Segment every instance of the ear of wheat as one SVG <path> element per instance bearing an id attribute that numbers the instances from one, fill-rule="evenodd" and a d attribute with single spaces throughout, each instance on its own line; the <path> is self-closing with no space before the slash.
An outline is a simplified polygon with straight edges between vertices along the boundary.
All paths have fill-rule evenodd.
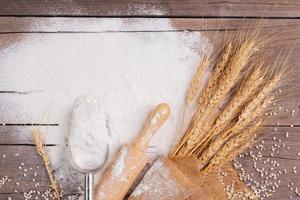
<path id="1" fill-rule="evenodd" d="M 243 71 L 250 59 L 253 54 L 257 51 L 256 42 L 253 38 L 253 40 L 249 39 L 235 44 L 229 43 L 225 47 L 223 52 L 220 56 L 215 66 L 211 76 L 207 82 L 200 95 L 198 104 L 196 112 L 192 120 L 190 128 L 187 131 L 178 148 L 174 150 L 173 155 L 187 156 L 189 151 L 193 150 L 197 144 L 199 140 L 202 140 L 203 134 L 201 134 L 201 128 L 216 108 L 216 107 L 228 94 L 240 79 L 241 75 Z"/>
<path id="2" fill-rule="evenodd" d="M 217 152 L 209 161 L 208 165 L 203 169 L 204 173 L 208 173 L 218 169 L 221 166 L 232 160 L 241 153 L 247 148 L 251 145 L 252 141 L 255 136 L 257 131 L 260 127 L 261 123 L 259 122 L 251 126 L 250 126 L 240 134 L 237 135 L 231 139 L 220 149 Z"/>
<path id="3" fill-rule="evenodd" d="M 56 180 L 52 170 L 51 168 L 51 164 L 45 147 L 41 133 L 37 128 L 32 134 L 33 140 L 34 140 L 37 154 L 41 157 L 44 165 L 46 169 L 48 176 L 50 180 L 50 186 L 54 193 L 56 199 L 59 200 L 61 199 L 61 196 L 59 191 L 58 186 L 57 180 Z"/>
<path id="4" fill-rule="evenodd" d="M 191 125 L 190 128 L 195 126 L 193 125 L 197 125 L 197 121 L 199 121 L 199 118 L 202 112 L 204 112 L 205 105 L 208 104 L 210 98 L 216 85 L 216 81 L 218 80 L 228 61 L 231 54 L 232 48 L 232 43 L 227 43 L 229 44 L 225 44 L 223 48 L 220 52 L 220 57 L 221 57 L 215 65 L 213 69 L 212 75 L 206 83 L 203 89 L 200 94 L 199 101 L 198 99 L 197 111 L 193 117 L 191 123 L 193 126 Z M 172 155 L 174 155 L 178 154 L 182 147 L 187 141 L 193 131 L 193 130 L 188 129 L 190 130 L 187 130 L 185 135 L 181 142 L 178 146 L 173 152 Z"/>
<path id="5" fill-rule="evenodd" d="M 196 156 L 200 162 L 199 170 L 207 173 L 216 169 L 232 159 L 250 145 L 252 140 L 260 126 L 271 101 L 275 99 L 273 92 L 284 78 L 283 72 L 278 67 L 279 55 L 274 62 L 270 62 L 269 56 L 263 55 L 259 52 L 265 43 L 265 41 L 260 41 L 258 31 L 248 35 L 243 35 L 232 39 L 225 43 L 221 50 L 217 55 L 211 75 L 200 92 L 195 112 L 192 118 L 189 126 L 177 147 L 172 152 L 170 156 L 175 157 L 179 157 Z M 194 94 L 200 90 L 200 86 L 194 86 L 200 83 L 200 78 L 196 75 L 195 83 L 189 91 Z M 190 95 L 195 99 L 194 95 Z"/>
<path id="6" fill-rule="evenodd" d="M 269 104 L 270 100 L 267 100 L 262 103 L 257 105 L 256 107 L 252 109 L 251 105 L 247 105 L 245 109 L 243 109 L 236 123 L 229 129 L 225 131 L 220 134 L 207 145 L 204 151 L 199 156 L 198 154 L 199 158 L 201 165 L 198 169 L 202 169 L 210 160 L 223 146 L 230 138 L 238 135 L 243 133 L 244 130 L 249 126 L 254 125 L 250 123 L 254 121 L 262 115 Z M 255 104 L 259 102 L 256 98 L 253 102 L 249 103 L 250 104 L 254 103 Z"/>
<path id="7" fill-rule="evenodd" d="M 190 155 L 197 152 L 197 154 L 201 153 L 203 149 L 199 147 L 203 146 L 207 146 L 204 144 L 211 139 L 216 135 L 220 134 L 227 127 L 231 125 L 233 119 L 237 117 L 238 113 L 241 109 L 245 102 L 252 98 L 254 94 L 258 91 L 262 84 L 264 80 L 263 81 L 262 63 L 261 63 L 255 67 L 251 73 L 247 74 L 247 78 L 241 82 L 239 87 L 237 91 L 229 102 L 221 112 L 219 116 L 218 116 L 212 121 L 204 125 L 201 130 L 201 134 L 204 135 L 203 139 L 197 143 L 197 144 L 190 153 Z"/>
<path id="8" fill-rule="evenodd" d="M 190 87 L 189 87 L 185 102 L 186 106 L 190 106 L 190 105 L 195 98 L 199 90 L 200 86 L 200 82 L 202 77 L 210 62 L 210 59 L 208 55 L 205 55 L 202 61 L 197 70 Z"/>

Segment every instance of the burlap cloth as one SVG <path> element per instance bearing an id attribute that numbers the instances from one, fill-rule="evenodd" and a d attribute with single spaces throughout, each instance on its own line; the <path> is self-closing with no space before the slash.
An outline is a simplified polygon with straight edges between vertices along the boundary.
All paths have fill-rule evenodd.
<path id="1" fill-rule="evenodd" d="M 172 159 L 165 157 L 160 157 L 153 165 L 145 175 L 141 181 L 131 194 L 128 199 L 133 200 L 137 199 L 140 200 L 204 200 L 247 199 L 257 199 L 245 184 L 241 182 L 236 171 L 229 164 L 220 171 L 215 173 L 211 173 L 207 175 L 201 174 L 197 171 L 198 160 L 194 158 L 176 159 Z"/>

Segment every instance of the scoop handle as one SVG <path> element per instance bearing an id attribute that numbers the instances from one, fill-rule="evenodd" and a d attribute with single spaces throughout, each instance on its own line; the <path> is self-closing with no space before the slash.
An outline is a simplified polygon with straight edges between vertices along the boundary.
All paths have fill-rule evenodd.
<path id="1" fill-rule="evenodd" d="M 93 200 L 93 192 L 94 182 L 94 178 L 93 173 L 89 173 L 85 174 L 85 200 Z"/>
<path id="2" fill-rule="evenodd" d="M 149 114 L 148 118 L 143 129 L 142 130 L 138 135 L 134 143 L 134 145 L 141 149 L 143 149 L 147 148 L 150 141 L 153 135 L 162 125 L 168 118 L 170 114 L 170 107 L 169 105 L 165 103 L 160 103 L 162 104 L 157 105 Z"/>

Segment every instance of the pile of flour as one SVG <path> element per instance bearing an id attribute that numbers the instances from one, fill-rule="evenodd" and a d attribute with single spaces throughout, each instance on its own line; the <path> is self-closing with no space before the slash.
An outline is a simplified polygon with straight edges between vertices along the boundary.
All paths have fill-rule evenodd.
<path id="1" fill-rule="evenodd" d="M 35 123 L 41 121 L 42 113 L 47 110 L 48 114 L 45 123 L 58 123 L 59 127 L 48 128 L 46 136 L 47 143 L 63 144 L 65 135 L 69 132 L 68 123 L 74 100 L 81 95 L 91 94 L 101 96 L 102 107 L 106 117 L 107 132 L 111 135 L 113 142 L 110 146 L 110 154 L 114 154 L 116 150 L 125 143 L 130 143 L 142 127 L 148 112 L 161 102 L 167 102 L 171 107 L 171 117 L 155 136 L 151 144 L 153 150 L 165 155 L 181 136 L 175 130 L 183 107 L 185 94 L 198 65 L 202 59 L 203 51 L 207 51 L 211 48 L 208 40 L 198 32 L 190 32 L 170 31 L 174 30 L 169 19 L 143 19 L 143 21 L 112 19 L 115 25 L 114 29 L 124 29 L 131 30 L 138 26 L 138 32 L 110 32 L 106 30 L 110 19 L 93 19 L 93 23 L 88 26 L 82 25 L 78 22 L 72 26 L 84 26 L 85 30 L 97 30 L 97 33 L 51 33 L 29 34 L 19 35 L 20 39 L 6 48 L 1 50 L 0 59 L 0 84 L 1 90 L 11 90 L 30 93 L 25 95 L 16 95 L 0 94 L 0 110 L 2 114 L 1 122 L 20 123 Z M 48 23 L 43 25 L 45 29 L 58 31 L 64 28 L 63 24 Z M 62 154 L 60 149 L 50 152 L 51 159 L 55 163 L 59 162 Z M 150 32 L 159 28 L 163 31 L 157 32 Z M 31 27 L 38 27 L 32 23 Z"/>
<path id="2" fill-rule="evenodd" d="M 70 159 L 76 168 L 83 172 L 93 171 L 104 165 L 108 154 L 109 136 L 107 129 L 105 115 L 101 102 L 100 97 L 91 96 L 91 95 L 89 96 L 81 96 L 75 100 L 73 111 L 71 115 L 70 124 L 70 132 L 68 138 L 68 144 Z"/>

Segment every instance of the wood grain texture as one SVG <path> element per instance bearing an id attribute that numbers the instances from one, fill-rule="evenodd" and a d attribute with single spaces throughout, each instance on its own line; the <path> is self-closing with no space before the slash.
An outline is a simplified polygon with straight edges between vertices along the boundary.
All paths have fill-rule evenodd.
<path id="1" fill-rule="evenodd" d="M 284 87 L 284 91 L 293 91 L 291 95 L 277 103 L 276 116 L 272 116 L 262 131 L 262 138 L 264 142 L 264 150 L 259 150 L 254 147 L 245 156 L 238 159 L 247 173 L 252 175 L 253 179 L 259 182 L 264 180 L 253 167 L 253 156 L 261 151 L 262 159 L 256 162 L 260 166 L 271 172 L 272 165 L 262 163 L 268 159 L 280 163 L 276 170 L 287 169 L 287 173 L 280 176 L 281 184 L 274 196 L 268 199 L 276 200 L 289 199 L 300 199 L 287 185 L 293 182 L 295 186 L 300 187 L 299 175 L 293 173 L 292 167 L 296 166 L 300 170 L 300 157 L 298 153 L 300 149 L 300 95 L 297 87 L 300 83 L 300 67 L 296 64 L 300 63 L 300 47 L 299 43 L 300 21 L 300 4 L 298 0 L 286 0 L 282 1 L 276 0 L 264 1 L 254 0 L 244 1 L 240 0 L 222 1 L 196 0 L 178 1 L 174 0 L 156 1 L 113 1 L 83 1 L 78 0 L 68 1 L 38 1 L 34 0 L 26 1 L 14 1 L 2 0 L 0 6 L 0 48 L 4 49 L 16 43 L 29 34 L 68 34 L 72 33 L 99 34 L 108 34 L 112 32 L 123 34 L 141 34 L 149 32 L 181 32 L 185 33 L 197 31 L 213 39 L 217 30 L 222 30 L 216 42 L 220 42 L 225 29 L 227 29 L 226 34 L 231 34 L 249 27 L 253 27 L 257 20 L 253 19 L 235 19 L 242 17 L 273 17 L 278 19 L 266 19 L 262 31 L 264 35 L 280 34 L 272 46 L 267 50 L 277 52 L 281 49 L 287 49 L 294 48 L 289 60 L 289 65 L 291 65 L 293 81 Z M 0 188 L 0 200 L 6 200 L 9 196 L 13 199 L 23 199 L 23 193 L 36 189 L 35 182 L 39 182 L 38 190 L 45 191 L 49 188 L 48 178 L 39 157 L 35 153 L 31 137 L 32 127 L 22 126 L 0 126 L 0 179 L 5 176 L 9 176 L 10 181 Z M 56 173 L 64 191 L 64 199 L 78 199 L 82 192 L 77 188 L 83 184 L 82 176 L 69 168 L 66 174 L 59 174 L 64 170 L 57 168 Z M 124 26 L 120 29 L 109 22 L 120 19 L 96 18 L 100 16 L 106 16 L 171 17 L 172 28 L 160 27 L 158 21 L 167 20 L 163 18 L 123 18 L 124 23 L 134 23 L 140 21 L 150 21 L 149 26 L 138 27 Z M 18 91 L 14 93 L 0 92 L 0 109 L 17 115 L 19 111 L 15 108 L 13 103 L 6 105 L 1 104 L 7 99 L 25 99 L 36 98 L 35 93 L 19 94 L 27 91 Z M 0 123 L 32 123 L 37 121 L 33 119 L 27 121 L 23 119 L 11 119 L 2 111 L 0 118 Z M 7 17 L 10 16 L 95 16 L 95 18 L 45 17 Z M 275 150 L 274 155 L 270 155 L 274 144 L 286 145 Z M 48 143 L 48 148 L 62 148 L 54 143 Z M 33 182 L 34 172 L 37 172 L 37 176 Z M 58 127 L 49 127 L 50 132 Z M 221 17 L 204 19 L 202 17 Z M 295 115 L 291 114 L 291 110 L 295 110 Z M 24 177 L 25 167 L 28 171 Z M 193 18 L 179 18 L 184 16 Z M 4 92 L 7 88 L 0 88 Z M 54 119 L 53 123 L 60 123 Z M 25 165 L 19 168 L 22 162 Z M 41 99 L 43 95 L 38 93 Z M 288 131 L 290 137 L 286 137 Z"/>
<path id="2" fill-rule="evenodd" d="M 299 170 L 300 162 L 298 161 L 288 159 L 273 157 L 275 158 L 263 157 L 262 156 L 261 161 L 256 161 L 258 168 L 265 168 L 265 171 L 268 172 L 268 175 L 274 171 L 276 173 L 281 172 L 282 174 L 277 176 L 276 180 L 271 180 L 275 182 L 280 180 L 279 187 L 275 189 L 277 191 L 270 197 L 264 199 L 277 200 L 289 200 L 287 199 L 295 200 L 299 200 L 299 196 L 287 186 L 293 184 L 293 188 L 298 187 L 300 182 L 299 175 L 293 173 L 292 167 L 296 165 Z M 239 159 L 245 170 L 248 175 L 251 176 L 252 181 L 246 181 L 246 182 L 251 182 L 256 181 L 260 186 L 265 184 L 260 184 L 266 181 L 265 175 L 262 179 L 259 173 L 254 169 L 253 164 L 253 160 L 250 156 L 246 156 Z M 279 163 L 280 163 L 280 167 L 272 167 L 269 162 L 268 165 L 262 163 L 268 159 Z M 284 173 L 284 169 L 287 169 L 287 174 Z M 272 189 L 272 187 L 267 187 L 268 189 Z"/>
<path id="3" fill-rule="evenodd" d="M 53 1 L 47 0 L 43 1 L 33 0 L 26 1 L 8 0 L 2 0 L 0 3 L 0 15 L 5 16 L 115 16 L 142 16 L 140 17 L 149 16 L 161 16 L 174 17 L 178 16 L 185 17 L 259 17 L 285 17 L 294 18 L 300 16 L 300 6 L 299 1 L 295 0 L 249 0 L 245 1 L 241 0 L 230 0 L 226 1 L 216 0 L 188 0 L 184 1 L 176 0 L 152 0 L 148 1 L 140 0 L 135 1 L 127 0 L 120 0 L 114 1 L 104 0 L 100 1 L 94 0 L 84 1 L 86 0 L 61 1 L 57 0 Z"/>
<path id="4" fill-rule="evenodd" d="M 0 126 L 0 145 L 14 145 L 33 146 L 34 144 L 33 140 L 32 139 L 32 132 L 38 128 L 41 132 L 48 142 L 49 143 L 44 143 L 48 146 L 51 146 L 62 145 L 62 142 L 59 143 L 49 142 L 49 138 L 47 138 L 47 136 L 52 134 L 60 127 L 56 126 L 28 126 L 26 125 L 22 126 L 18 126 L 13 124 L 13 125 Z"/>
<path id="5" fill-rule="evenodd" d="M 31 190 L 38 190 L 44 192 L 49 189 L 49 179 L 43 164 L 41 158 L 36 154 L 35 147 L 31 145 L 24 145 L 20 144 L 16 145 L 5 145 L 1 144 L 0 147 L 0 178 L 7 176 L 10 180 L 5 183 L 0 189 L 0 199 L 2 199 L 1 193 L 12 194 L 22 194 Z M 83 175 L 80 174 L 74 171 L 65 161 L 60 161 L 63 163 L 57 167 L 58 168 L 53 169 L 60 185 L 61 185 L 61 192 L 65 195 L 81 194 L 81 190 L 78 188 L 82 187 L 83 179 Z M 59 148 L 55 146 L 46 147 L 49 148 Z M 19 143 L 22 143 L 21 139 Z"/>
<path id="6" fill-rule="evenodd" d="M 246 173 L 251 178 L 246 182 L 252 182 L 253 186 L 254 181 L 259 184 L 258 188 L 267 182 L 272 183 L 278 182 L 279 187 L 274 190 L 276 191 L 270 199 L 288 199 L 292 197 L 291 199 L 298 199 L 298 195 L 287 185 L 293 185 L 292 188 L 300 187 L 300 176 L 298 175 L 300 167 L 300 142 L 299 144 L 300 137 L 299 133 L 300 129 L 299 127 L 295 128 L 287 127 L 268 127 L 261 130 L 261 139 L 246 152 L 245 156 L 241 157 L 237 159 L 242 166 Z M 264 174 L 262 177 L 261 174 L 257 169 L 261 170 L 263 167 Z M 293 168 L 298 169 L 295 174 Z M 266 189 L 273 189 L 272 185 Z M 276 174 L 276 178 L 272 178 L 274 174 Z"/>
<path id="7" fill-rule="evenodd" d="M 18 194 L 12 193 L 14 194 L 1 194 L 0 196 L 0 200 L 6 200 L 10 198 L 13 200 L 24 199 L 24 194 L 22 193 L 16 193 Z M 75 194 L 73 195 L 66 195 L 61 198 L 63 200 L 76 200 L 84 198 L 83 195 Z M 41 196 L 41 195 L 32 194 L 31 199 L 35 199 L 36 197 L 40 199 L 44 199 Z"/>
<path id="8" fill-rule="evenodd" d="M 87 18 L 69 17 L 0 17 L 0 32 L 3 33 L 54 33 L 75 32 L 73 33 L 84 32 L 90 33 L 99 32 L 150 32 L 157 31 L 155 32 L 168 31 L 207 31 L 225 30 L 233 31 L 252 28 L 259 22 L 263 22 L 263 30 L 269 33 L 282 33 L 297 32 L 300 24 L 299 19 L 245 19 L 211 18 L 206 19 L 200 18 L 123 18 L 106 18 L 108 17 L 101 18 L 91 17 Z M 172 26 L 161 26 L 162 22 L 166 23 L 171 22 Z M 115 25 L 121 21 L 124 25 L 122 26 L 117 26 Z M 135 26 L 129 26 L 133 24 L 142 24 L 142 26 L 137 25 Z"/>

